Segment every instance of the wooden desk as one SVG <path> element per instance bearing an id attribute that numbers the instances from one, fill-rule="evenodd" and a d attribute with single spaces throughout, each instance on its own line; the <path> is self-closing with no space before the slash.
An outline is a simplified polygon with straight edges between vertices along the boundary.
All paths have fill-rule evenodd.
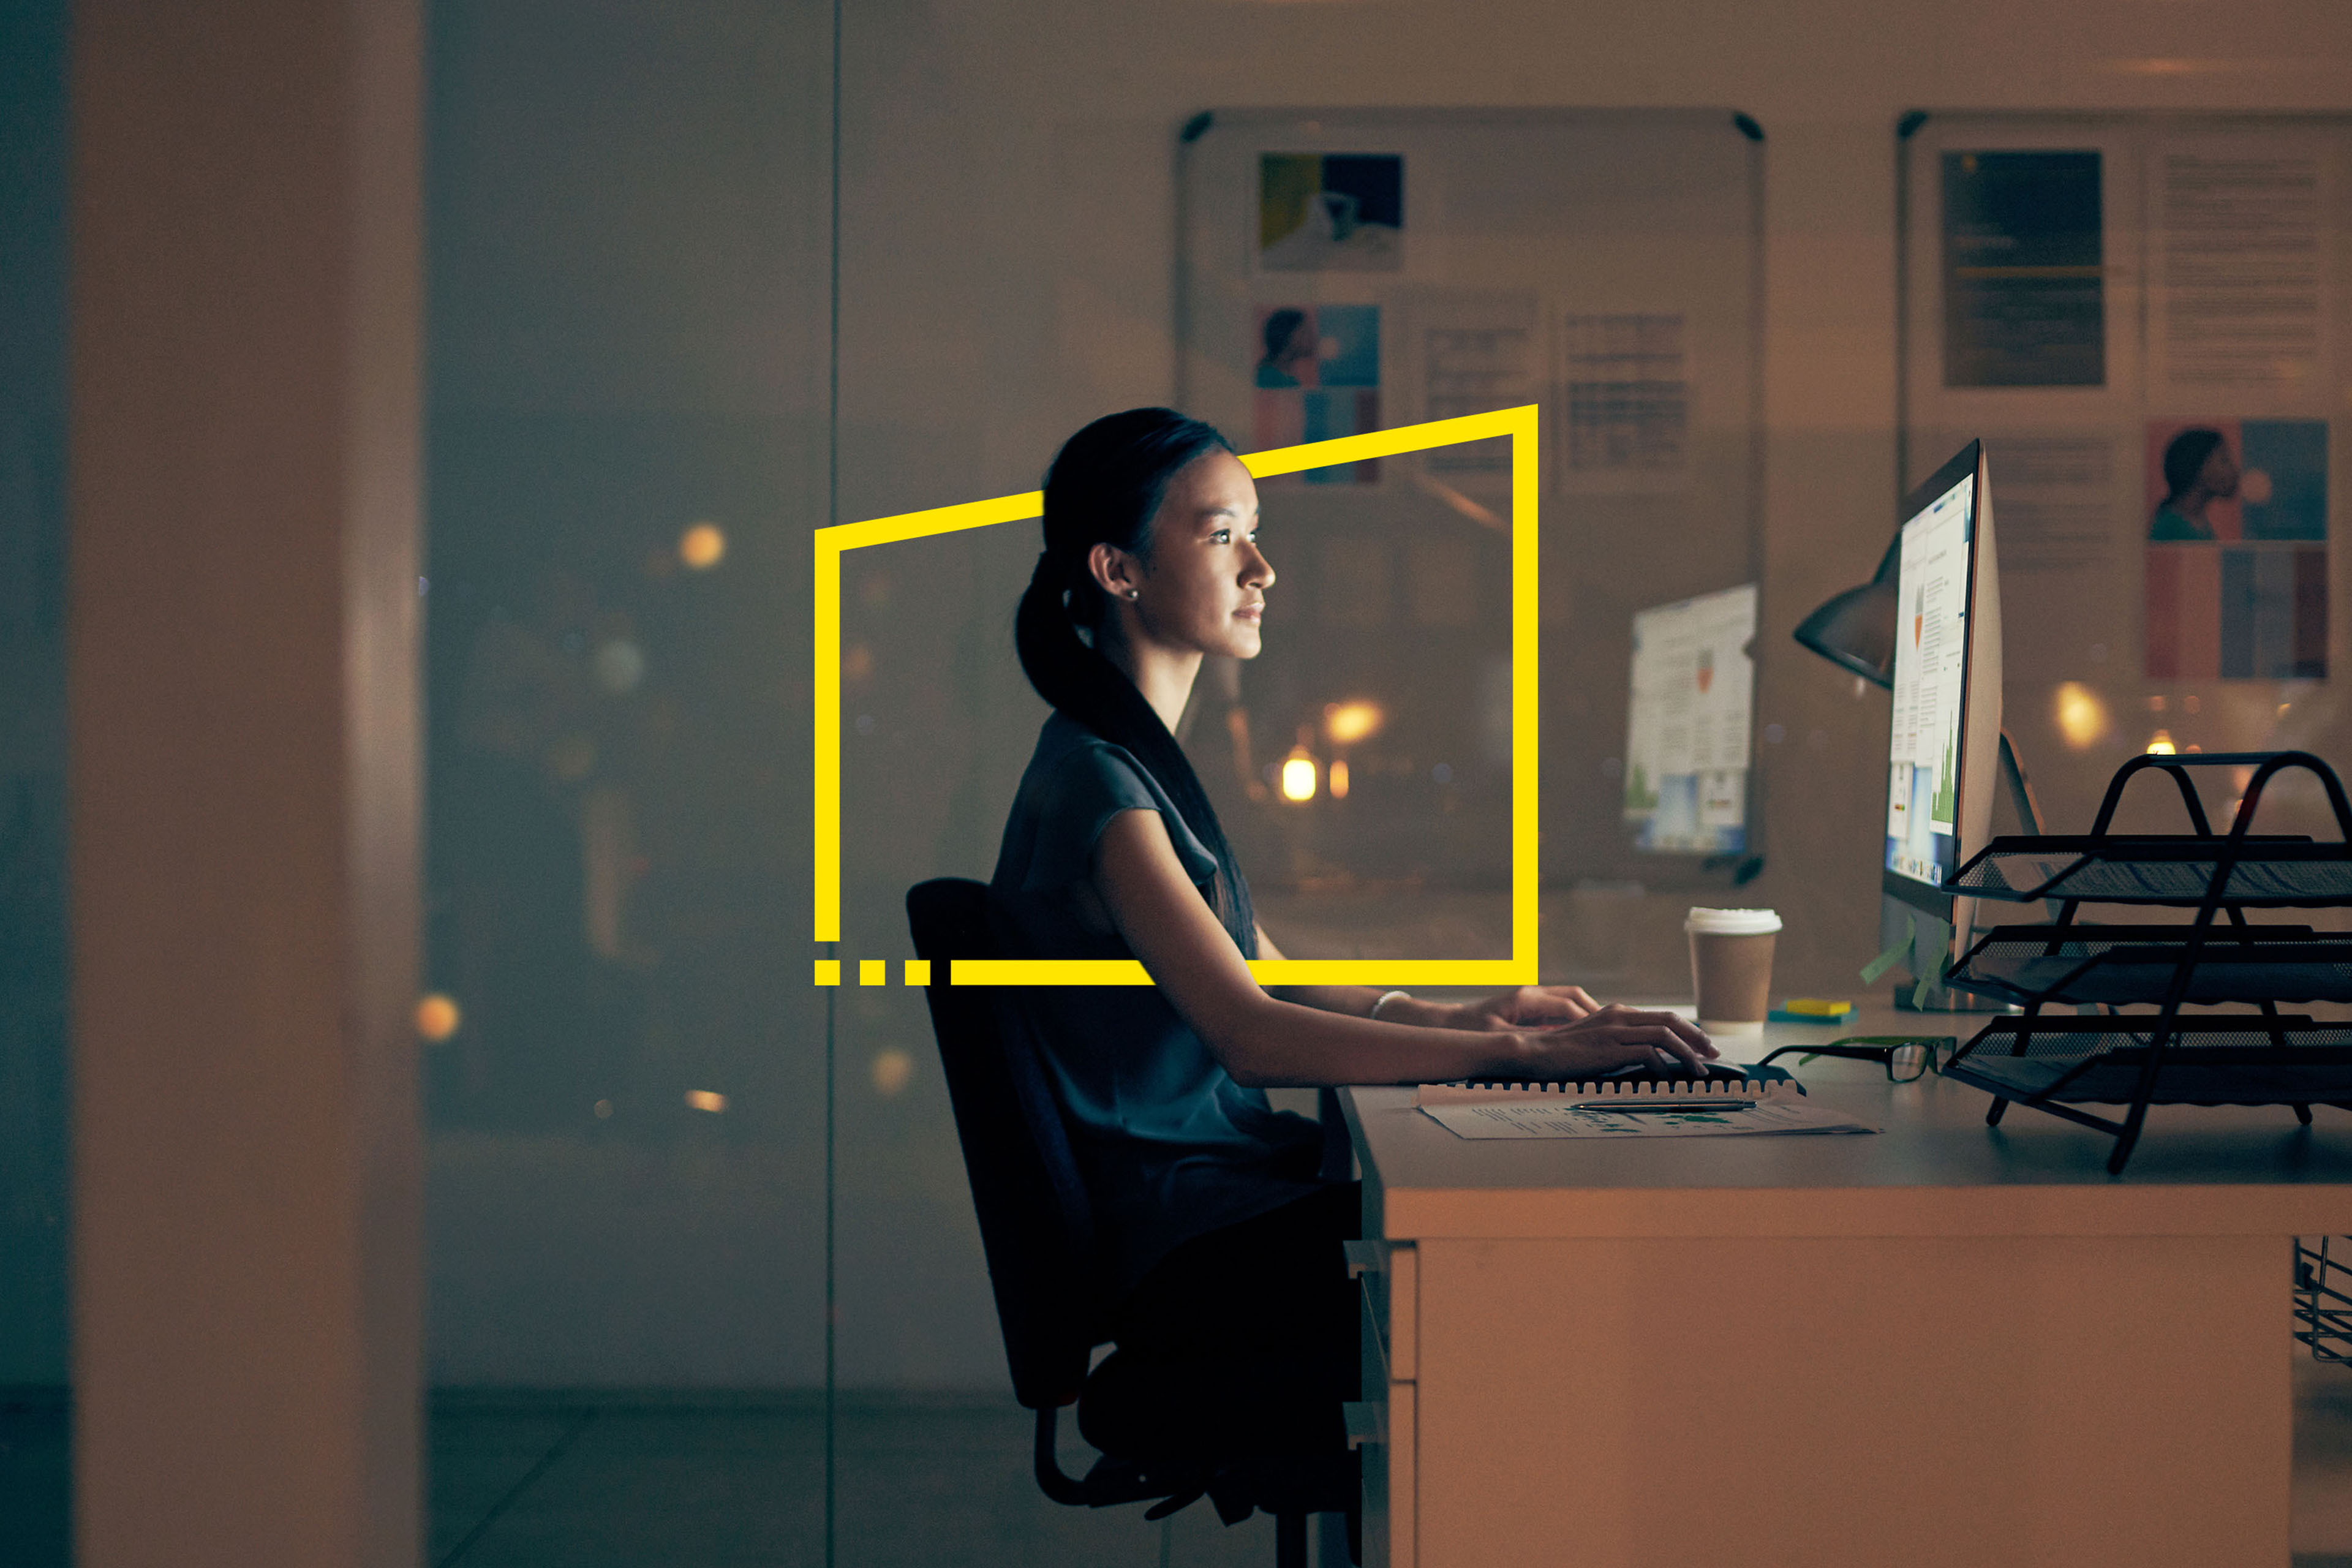
<path id="1" fill-rule="evenodd" d="M 1367 1277 L 1366 1400 L 1386 1396 L 1385 1438 L 1366 1449 L 1368 1562 L 1408 1568 L 1559 1563 L 1611 1568 L 2016 1564 L 2281 1568 L 2289 1555 L 2291 1237 L 2352 1232 L 2352 1113 L 2319 1107 L 2306 1130 L 2284 1108 L 2158 1108 L 2125 1176 L 2105 1174 L 2109 1140 L 2020 1107 L 1989 1130 L 1984 1093 L 1939 1080 L 1890 1087 L 1875 1066 L 1820 1060 L 1797 1069 L 1815 1099 L 1885 1128 L 1878 1136 L 1513 1142 L 1462 1141 L 1412 1108 L 1411 1089 L 1358 1089 L 1342 1095 L 1364 1180 L 1367 1237 L 1385 1241 L 1385 1268 Z M 1937 1027 L 1886 1011 L 1832 1031 L 1777 1027 L 1728 1057 L 1853 1032 L 1974 1032 L 1966 1016 Z"/>

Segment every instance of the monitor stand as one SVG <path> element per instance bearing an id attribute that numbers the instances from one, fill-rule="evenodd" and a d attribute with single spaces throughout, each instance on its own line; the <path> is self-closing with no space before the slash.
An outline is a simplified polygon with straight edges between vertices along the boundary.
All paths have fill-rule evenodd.
<path id="1" fill-rule="evenodd" d="M 1939 985 L 1929 985 L 1924 1003 L 1915 1005 L 1916 981 L 1899 981 L 1894 988 L 1894 1005 L 1898 1012 L 1922 1014 L 2011 1014 L 2020 1010 L 2011 1005 L 1966 993 L 1952 991 Z"/>

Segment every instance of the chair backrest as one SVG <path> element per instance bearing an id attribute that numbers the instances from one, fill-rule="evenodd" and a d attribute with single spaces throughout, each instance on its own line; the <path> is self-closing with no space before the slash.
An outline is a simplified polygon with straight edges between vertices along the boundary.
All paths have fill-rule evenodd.
<path id="1" fill-rule="evenodd" d="M 1089 1206 L 1060 1112 L 1021 1008 L 993 988 L 949 985 L 950 960 L 1002 956 L 985 885 L 959 878 L 919 883 L 906 897 L 915 951 L 933 966 L 927 995 L 974 1202 L 1016 1397 L 1029 1408 L 1048 1408 L 1074 1402 L 1087 1373 L 1098 1319 Z"/>

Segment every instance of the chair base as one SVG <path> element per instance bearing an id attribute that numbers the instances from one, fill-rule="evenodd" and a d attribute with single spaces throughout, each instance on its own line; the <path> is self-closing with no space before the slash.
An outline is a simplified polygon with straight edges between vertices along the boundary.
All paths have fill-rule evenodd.
<path id="1" fill-rule="evenodd" d="M 1259 1510 L 1273 1515 L 1276 1528 L 1276 1568 L 1307 1568 L 1307 1516 L 1314 1512 L 1344 1514 L 1350 1562 L 1361 1563 L 1360 1483 L 1358 1455 L 1352 1454 L 1212 1462 L 1171 1460 L 1137 1461 L 1104 1455 L 1080 1478 L 1072 1478 L 1060 1468 L 1057 1448 L 1058 1408 L 1048 1405 L 1037 1409 L 1034 1462 L 1039 1487 L 1053 1500 L 1066 1505 L 1104 1508 L 1150 1500 L 1146 1521 L 1162 1520 L 1206 1496 L 1225 1525 L 1237 1524 Z"/>

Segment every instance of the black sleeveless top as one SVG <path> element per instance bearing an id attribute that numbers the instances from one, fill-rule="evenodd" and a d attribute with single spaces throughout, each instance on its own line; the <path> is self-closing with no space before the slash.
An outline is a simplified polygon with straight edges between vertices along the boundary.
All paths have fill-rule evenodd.
<path id="1" fill-rule="evenodd" d="M 1048 1075 L 1069 1129 L 1103 1244 L 1109 1287 L 1121 1295 L 1172 1247 L 1204 1232 L 1251 1218 L 1317 1190 L 1322 1131 L 1314 1121 L 1272 1109 L 1263 1090 L 1239 1085 L 1154 986 L 1139 985 L 1038 987 L 1028 993 Z M 1091 931 L 1080 918 L 1076 889 L 1090 880 L 1094 846 L 1114 816 L 1134 809 L 1159 811 L 1187 874 L 1205 888 L 1216 874 L 1216 859 L 1187 827 L 1173 803 L 1132 754 L 1057 711 L 1045 724 L 1009 818 L 992 884 L 1022 957 L 1133 959 L 1118 932 Z"/>

